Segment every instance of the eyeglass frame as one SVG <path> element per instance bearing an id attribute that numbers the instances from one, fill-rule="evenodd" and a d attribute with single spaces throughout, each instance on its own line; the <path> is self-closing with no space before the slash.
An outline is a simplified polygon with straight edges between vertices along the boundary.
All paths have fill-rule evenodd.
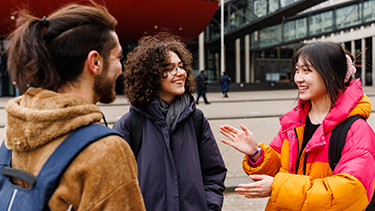
<path id="1" fill-rule="evenodd" d="M 167 68 L 168 72 L 173 76 L 177 75 L 179 69 L 180 69 L 184 72 L 185 72 L 187 71 L 183 68 L 188 64 L 184 62 L 180 62 L 178 65 L 172 64 L 174 63 L 169 64 L 169 66 Z M 170 66 L 172 65 L 176 65 L 175 66 L 171 68 Z M 173 73 L 174 72 L 176 73 Z"/>

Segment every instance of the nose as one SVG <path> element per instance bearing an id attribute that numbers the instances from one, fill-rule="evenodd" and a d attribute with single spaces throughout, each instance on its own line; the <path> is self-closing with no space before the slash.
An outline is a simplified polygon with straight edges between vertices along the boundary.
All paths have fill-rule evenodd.
<path id="1" fill-rule="evenodd" d="M 176 72 L 177 75 L 181 74 L 185 74 L 186 72 L 182 67 L 181 69 L 178 65 L 177 67 L 177 74 Z M 181 70 L 181 71 L 180 72 L 180 70 Z"/>
<path id="2" fill-rule="evenodd" d="M 294 78 L 294 80 L 297 84 L 299 82 L 303 82 L 304 79 L 303 78 L 302 74 L 296 72 Z"/>

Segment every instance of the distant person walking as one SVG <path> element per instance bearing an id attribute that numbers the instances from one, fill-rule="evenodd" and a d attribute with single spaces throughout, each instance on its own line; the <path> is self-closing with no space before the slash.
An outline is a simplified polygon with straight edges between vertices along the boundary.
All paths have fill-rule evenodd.
<path id="1" fill-rule="evenodd" d="M 208 78 L 205 74 L 205 71 L 203 70 L 201 70 L 200 74 L 196 77 L 197 87 L 197 95 L 196 104 L 200 103 L 199 102 L 199 98 L 202 96 L 204 100 L 205 104 L 211 104 L 207 101 L 206 94 L 207 90 Z"/>
<path id="2" fill-rule="evenodd" d="M 228 97 L 227 93 L 229 90 L 230 79 L 228 75 L 227 76 L 226 72 L 223 72 L 223 76 L 221 78 L 220 85 L 221 83 L 221 88 L 223 96 L 223 97 L 227 98 Z"/>

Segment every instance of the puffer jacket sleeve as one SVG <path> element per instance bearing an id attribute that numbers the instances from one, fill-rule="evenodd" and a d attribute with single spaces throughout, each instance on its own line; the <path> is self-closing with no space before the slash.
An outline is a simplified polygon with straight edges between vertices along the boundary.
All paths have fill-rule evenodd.
<path id="1" fill-rule="evenodd" d="M 253 174 L 265 174 L 271 176 L 275 176 L 278 171 L 279 171 L 280 167 L 280 161 L 279 154 L 269 146 L 264 143 L 262 143 L 258 145 L 260 145 L 262 149 L 262 155 L 260 159 L 256 162 L 254 163 L 250 161 L 248 155 L 245 155 L 243 162 L 243 168 L 244 170 L 248 175 Z"/>
<path id="2" fill-rule="evenodd" d="M 120 133 L 124 136 L 126 141 L 127 141 L 129 145 L 131 141 L 130 138 L 130 129 L 131 123 L 130 112 L 129 112 L 124 115 L 113 125 L 113 129 Z"/>
<path id="3" fill-rule="evenodd" d="M 361 120 L 354 122 L 351 128 L 348 132 L 346 143 L 342 153 L 342 156 L 332 175 L 324 178 L 314 178 L 304 175 L 297 175 L 286 173 L 279 173 L 275 176 L 272 187 L 271 199 L 273 207 L 278 210 L 290 210 L 290 203 L 297 210 L 332 210 L 336 211 L 347 210 L 364 210 L 371 199 L 373 192 L 375 165 L 374 157 L 375 153 L 374 145 L 375 137 L 374 133 L 368 124 Z"/>
<path id="4" fill-rule="evenodd" d="M 223 193 L 225 189 L 224 181 L 226 176 L 227 170 L 215 139 L 209 124 L 206 118 L 204 116 L 203 121 L 203 129 L 199 152 L 203 179 L 206 198 L 207 202 L 207 206 L 210 210 L 214 210 L 218 211 L 222 209 L 223 200 L 224 196 Z"/>
<path id="5" fill-rule="evenodd" d="M 281 164 L 280 154 L 281 150 L 282 143 L 281 130 L 280 130 L 277 135 L 272 142 L 273 148 L 268 145 L 264 143 L 260 143 L 259 145 L 262 149 L 262 153 L 261 158 L 256 161 L 258 162 L 253 162 L 252 163 L 248 156 L 249 155 L 245 155 L 243 162 L 243 168 L 244 170 L 248 175 L 253 174 L 265 174 L 274 177 L 279 171 Z"/>

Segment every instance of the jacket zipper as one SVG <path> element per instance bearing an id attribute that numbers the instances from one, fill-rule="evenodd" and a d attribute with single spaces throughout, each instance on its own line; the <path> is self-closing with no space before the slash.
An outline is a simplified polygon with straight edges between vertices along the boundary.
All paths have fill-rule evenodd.
<path id="1" fill-rule="evenodd" d="M 306 175 L 306 171 L 307 159 L 307 153 L 305 152 L 304 162 L 303 173 L 305 175 Z"/>
<path id="2" fill-rule="evenodd" d="M 297 133 L 296 129 L 294 127 L 295 136 L 296 134 L 297 144 L 297 161 L 295 169 L 294 174 L 297 174 L 299 166 L 300 159 L 299 144 Z"/>
<path id="3" fill-rule="evenodd" d="M 10 203 L 7 211 L 10 211 L 14 202 L 14 200 L 18 191 L 17 189 L 14 189 Z"/>

